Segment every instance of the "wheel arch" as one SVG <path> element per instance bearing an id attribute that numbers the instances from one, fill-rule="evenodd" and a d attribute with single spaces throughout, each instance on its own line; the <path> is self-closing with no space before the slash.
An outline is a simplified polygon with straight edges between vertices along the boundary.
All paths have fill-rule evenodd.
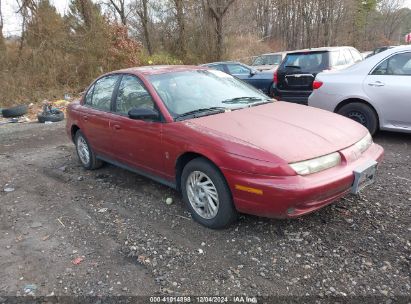
<path id="1" fill-rule="evenodd" d="M 189 151 L 182 153 L 178 158 L 177 158 L 175 166 L 175 174 L 176 188 L 179 192 L 181 189 L 181 178 L 184 167 L 191 161 L 194 159 L 198 158 L 202 158 L 206 160 L 212 164 L 221 174 L 224 178 L 225 180 L 225 177 L 223 173 L 218 166 L 215 161 L 214 161 L 210 158 L 199 152 Z"/>
<path id="2" fill-rule="evenodd" d="M 71 138 L 74 143 L 75 136 L 78 130 L 80 130 L 80 128 L 75 124 L 74 123 L 71 127 Z"/>
<path id="3" fill-rule="evenodd" d="M 351 103 L 358 102 L 356 103 L 361 103 L 366 105 L 372 109 L 376 115 L 378 124 L 377 129 L 379 129 L 381 124 L 380 117 L 380 116 L 377 110 L 372 104 L 365 100 L 360 98 L 348 98 L 338 103 L 334 110 L 334 113 L 338 113 L 339 110 L 344 106 Z"/>

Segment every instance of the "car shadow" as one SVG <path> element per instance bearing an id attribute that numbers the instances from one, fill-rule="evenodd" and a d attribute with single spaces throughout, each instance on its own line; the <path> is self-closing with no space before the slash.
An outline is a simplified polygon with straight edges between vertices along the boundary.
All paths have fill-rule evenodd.
<path id="1" fill-rule="evenodd" d="M 382 144 L 399 143 L 404 143 L 411 144 L 411 133 L 404 133 L 388 131 L 379 131 L 374 137 L 375 142 L 384 145 Z"/>

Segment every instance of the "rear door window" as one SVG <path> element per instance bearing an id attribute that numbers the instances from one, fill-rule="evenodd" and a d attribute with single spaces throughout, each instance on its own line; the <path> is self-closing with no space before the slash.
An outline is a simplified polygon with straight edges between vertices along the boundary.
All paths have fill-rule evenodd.
<path id="1" fill-rule="evenodd" d="M 241 74 L 250 74 L 250 70 L 247 68 L 241 65 L 237 64 L 228 64 L 226 65 L 230 74 L 238 75 Z"/>
<path id="2" fill-rule="evenodd" d="M 358 51 L 354 49 L 350 49 L 350 51 L 354 59 L 354 60 L 356 63 L 362 61 L 363 59 L 362 55 Z"/>
<path id="3" fill-rule="evenodd" d="M 397 54 L 385 60 L 380 64 L 376 67 L 372 73 L 374 75 L 402 75 L 411 76 L 411 52 L 407 52 L 405 53 Z"/>
<path id="4" fill-rule="evenodd" d="M 119 80 L 119 75 L 110 75 L 100 79 L 95 82 L 94 87 L 93 93 L 91 99 L 88 104 L 93 108 L 105 111 L 111 111 L 111 102 L 114 90 L 118 80 Z M 86 98 L 86 104 L 87 102 L 87 96 Z"/>
<path id="5" fill-rule="evenodd" d="M 346 58 L 341 50 L 336 50 L 338 51 L 332 51 L 330 54 L 331 66 L 334 67 L 342 66 L 347 64 L 347 60 Z"/>
<path id="6" fill-rule="evenodd" d="M 94 83 L 89 89 L 86 94 L 85 99 L 85 104 L 92 105 L 92 99 L 94 88 Z"/>
<path id="7" fill-rule="evenodd" d="M 346 64 L 350 65 L 354 64 L 354 59 L 351 54 L 351 52 L 347 49 L 345 49 L 341 52 L 343 52 L 346 60 Z"/>
<path id="8" fill-rule="evenodd" d="M 216 64 L 218 65 L 214 65 L 210 66 L 210 68 L 221 71 L 225 72 L 224 67 L 222 64 Z"/>

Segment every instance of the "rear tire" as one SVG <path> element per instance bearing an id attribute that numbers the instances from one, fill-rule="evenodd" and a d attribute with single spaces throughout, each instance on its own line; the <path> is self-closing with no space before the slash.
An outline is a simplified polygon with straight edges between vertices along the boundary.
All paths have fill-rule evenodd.
<path id="1" fill-rule="evenodd" d="M 77 154 L 81 163 L 84 168 L 88 170 L 92 170 L 100 168 L 103 164 L 102 160 L 97 159 L 95 154 L 92 149 L 87 140 L 83 134 L 79 129 L 76 133 L 74 142 L 75 142 Z"/>
<path id="2" fill-rule="evenodd" d="M 220 229 L 225 228 L 237 220 L 237 213 L 232 200 L 231 192 L 224 177 L 216 167 L 208 161 L 202 158 L 197 158 L 187 163 L 183 170 L 181 180 L 181 187 L 184 202 L 195 220 L 202 225 L 212 229 Z"/>
<path id="3" fill-rule="evenodd" d="M 375 134 L 378 128 L 378 119 L 377 115 L 373 109 L 369 106 L 363 103 L 358 102 L 354 102 L 343 106 L 337 112 L 337 113 L 354 120 L 366 127 L 369 131 L 371 135 Z"/>

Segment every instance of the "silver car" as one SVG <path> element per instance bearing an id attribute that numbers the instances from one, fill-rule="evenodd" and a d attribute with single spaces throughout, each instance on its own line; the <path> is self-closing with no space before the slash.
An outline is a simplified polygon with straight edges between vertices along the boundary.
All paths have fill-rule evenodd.
<path id="1" fill-rule="evenodd" d="M 386 130 L 406 132 L 411 133 L 411 45 L 395 47 L 377 54 L 349 68 L 334 72 L 325 72 L 318 74 L 313 84 L 313 92 L 308 99 L 308 105 L 337 113 L 353 119 L 367 127 L 372 135 L 378 130 Z"/>

